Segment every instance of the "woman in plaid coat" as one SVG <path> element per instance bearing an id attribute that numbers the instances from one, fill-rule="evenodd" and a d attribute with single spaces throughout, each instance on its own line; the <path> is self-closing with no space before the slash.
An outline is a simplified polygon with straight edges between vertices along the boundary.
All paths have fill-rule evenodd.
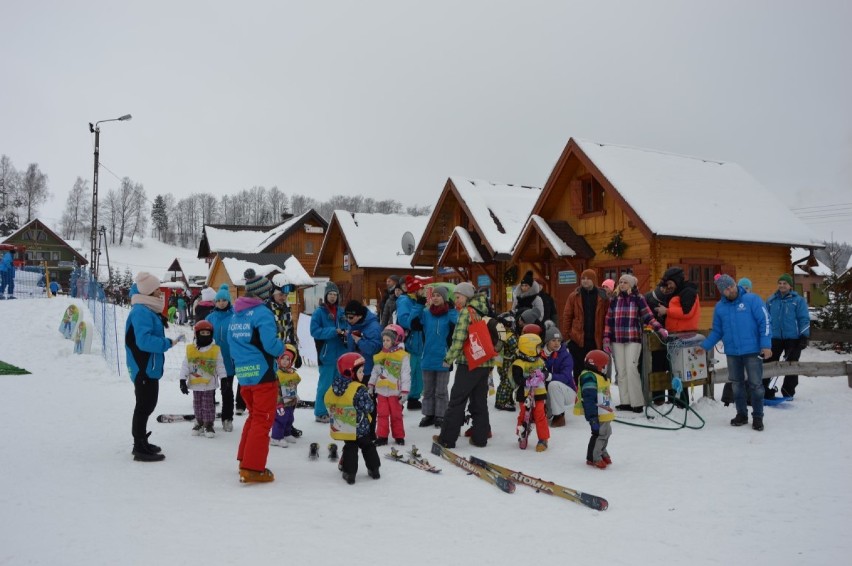
<path id="1" fill-rule="evenodd" d="M 613 356 L 617 373 L 620 404 L 617 408 L 641 413 L 645 404 L 638 364 L 641 351 L 641 339 L 643 327 L 648 324 L 657 331 L 663 341 L 669 334 L 655 318 L 643 295 L 638 292 L 636 277 L 630 274 L 624 274 L 620 277 L 616 296 L 611 301 L 605 322 L 604 335 L 604 351 Z"/>

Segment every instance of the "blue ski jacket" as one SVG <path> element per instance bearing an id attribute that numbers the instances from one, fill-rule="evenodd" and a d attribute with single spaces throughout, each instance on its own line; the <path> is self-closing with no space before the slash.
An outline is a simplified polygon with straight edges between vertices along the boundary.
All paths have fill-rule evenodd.
<path id="1" fill-rule="evenodd" d="M 160 314 L 141 304 L 134 304 L 131 309 L 125 324 L 125 340 L 126 362 L 130 378 L 134 383 L 138 376 L 144 378 L 159 379 L 163 376 L 164 362 L 164 353 L 172 347 L 172 341 L 165 337 L 164 326 Z"/>
<path id="2" fill-rule="evenodd" d="M 771 348 L 771 327 L 768 313 L 762 300 L 758 295 L 751 293 L 746 293 L 742 287 L 738 287 L 738 296 L 732 301 L 724 297 L 719 300 L 714 309 L 712 328 L 708 337 L 702 342 L 701 347 L 707 351 L 712 348 L 722 339 L 726 355 L 734 355 L 739 356 L 759 353 L 761 349 Z"/>
<path id="3" fill-rule="evenodd" d="M 317 353 L 319 365 L 324 366 L 330 366 L 336 368 L 337 360 L 342 354 L 347 352 L 347 345 L 341 336 L 337 334 L 338 329 L 346 330 L 348 326 L 344 313 L 344 308 L 339 306 L 333 311 L 324 304 L 316 309 L 311 317 L 310 333 L 317 346 Z"/>
<path id="4" fill-rule="evenodd" d="M 365 358 L 364 375 L 370 376 L 374 364 L 373 356 L 382 350 L 382 339 L 381 334 L 382 330 L 379 324 L 378 317 L 373 312 L 368 310 L 366 315 L 357 323 L 350 326 L 350 330 L 347 334 L 347 346 L 349 351 L 359 353 Z M 357 344 L 352 336 L 352 332 L 361 332 L 361 337 Z"/>
<path id="5" fill-rule="evenodd" d="M 413 356 L 421 357 L 424 351 L 424 337 L 422 324 L 419 318 L 420 313 L 424 310 L 425 304 L 412 299 L 410 295 L 401 295 L 397 300 L 397 323 L 406 331 L 405 348 L 407 352 Z"/>
<path id="6" fill-rule="evenodd" d="M 803 297 L 792 291 L 784 295 L 777 291 L 767 299 L 766 305 L 771 321 L 773 339 L 796 339 L 802 336 L 809 337 L 810 333 L 810 319 L 807 305 Z"/>
<path id="7" fill-rule="evenodd" d="M 450 371 L 447 367 L 443 366 L 443 361 L 448 349 L 451 332 L 458 319 L 458 311 L 450 305 L 448 312 L 441 315 L 435 315 L 427 308 L 421 310 L 418 315 L 423 327 L 424 342 L 421 366 L 423 370 L 436 371 Z"/>
<path id="8" fill-rule="evenodd" d="M 241 297 L 235 303 L 234 313 L 228 326 L 228 338 L 231 357 L 233 358 L 235 375 L 242 386 L 249 386 L 264 382 L 277 382 L 277 359 L 284 351 L 284 344 L 278 339 L 276 322 L 271 311 L 260 299 Z"/>

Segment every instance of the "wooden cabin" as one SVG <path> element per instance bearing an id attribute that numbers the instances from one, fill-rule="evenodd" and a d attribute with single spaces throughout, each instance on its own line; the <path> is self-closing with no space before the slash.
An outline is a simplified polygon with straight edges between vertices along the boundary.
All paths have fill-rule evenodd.
<path id="1" fill-rule="evenodd" d="M 579 283 L 579 273 L 587 267 L 596 270 L 599 283 L 608 278 L 616 280 L 625 271 L 638 277 L 640 290 L 645 293 L 657 284 L 666 269 L 679 264 L 689 279 L 698 285 L 702 308 L 700 328 L 709 328 L 718 294 L 712 277 L 722 271 L 737 279 L 746 275 L 753 283 L 753 291 L 765 297 L 775 290 L 779 274 L 792 272 L 790 246 L 819 247 L 809 229 L 774 195 L 737 165 L 643 149 L 597 143 L 571 138 L 548 179 L 514 250 L 513 261 L 522 265 L 528 263 L 552 283 L 550 290 L 560 308 Z"/>
<path id="2" fill-rule="evenodd" d="M 312 278 L 294 255 L 262 253 L 258 254 L 248 254 L 233 252 L 220 252 L 214 258 L 208 275 L 207 284 L 217 291 L 222 284 L 227 283 L 230 288 L 232 305 L 238 297 L 245 295 L 245 285 L 244 272 L 250 267 L 259 275 L 265 276 L 278 287 L 288 284 L 295 288 L 288 298 L 294 321 L 298 322 L 298 314 L 304 310 L 304 299 L 303 290 L 315 284 Z"/>
<path id="3" fill-rule="evenodd" d="M 314 277 L 327 277 L 340 288 L 340 305 L 354 298 L 368 305 L 381 303 L 386 291 L 386 280 L 390 275 L 428 274 L 428 268 L 411 268 L 411 258 L 428 220 L 426 216 L 418 217 L 398 214 L 354 213 L 337 209 L 333 214 L 313 271 Z"/>
<path id="4" fill-rule="evenodd" d="M 831 269 L 815 257 L 812 250 L 804 248 L 792 248 L 793 272 L 795 291 L 805 299 L 809 307 L 822 307 L 828 303 L 828 296 L 825 289 L 825 278 L 831 275 Z"/>
<path id="5" fill-rule="evenodd" d="M 313 208 L 304 213 L 297 216 L 287 215 L 283 222 L 275 226 L 247 226 L 210 224 L 204 226 L 198 252 L 198 258 L 205 258 L 210 264 L 218 252 L 289 254 L 295 256 L 303 266 L 313 266 L 327 230 L 328 224 Z"/>
<path id="6" fill-rule="evenodd" d="M 4 239 L 3 243 L 14 247 L 18 250 L 25 249 L 24 257 L 15 257 L 15 266 L 21 268 L 28 266 L 45 267 L 50 270 L 52 280 L 57 280 L 62 287 L 66 289 L 70 286 L 71 273 L 75 267 L 88 265 L 88 261 L 85 256 L 80 253 L 39 219 L 33 219 Z"/>
<path id="7" fill-rule="evenodd" d="M 528 186 L 497 184 L 486 181 L 451 177 L 447 181 L 427 224 L 422 238 L 415 249 L 412 265 L 418 267 L 429 267 L 437 280 L 457 282 L 469 281 L 478 287 L 486 289 L 498 312 L 505 310 L 511 305 L 511 287 L 523 274 L 511 262 L 516 240 L 541 192 L 540 188 Z"/>

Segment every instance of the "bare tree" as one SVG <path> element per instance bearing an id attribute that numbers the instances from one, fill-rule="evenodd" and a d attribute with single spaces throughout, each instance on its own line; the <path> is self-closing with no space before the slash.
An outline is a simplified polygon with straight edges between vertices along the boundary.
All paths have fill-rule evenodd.
<path id="1" fill-rule="evenodd" d="M 825 249 L 815 251 L 815 256 L 827 266 L 833 274 L 840 275 L 845 271 L 852 251 L 852 246 L 846 242 L 824 241 Z"/>
<path id="2" fill-rule="evenodd" d="M 106 198 L 103 203 L 99 205 L 99 209 L 103 212 L 101 225 L 107 228 L 109 236 L 109 241 L 112 245 L 116 243 L 116 237 L 120 220 L 120 202 L 119 191 L 115 189 L 110 189 L 107 193 Z"/>
<path id="3" fill-rule="evenodd" d="M 408 206 L 405 210 L 406 214 L 413 216 L 423 216 L 431 214 L 432 208 L 430 205 L 425 205 L 421 206 L 415 205 L 413 206 Z"/>
<path id="4" fill-rule="evenodd" d="M 20 216 L 19 209 L 21 205 L 20 192 L 20 173 L 16 170 L 8 156 L 3 155 L 0 158 L 0 236 L 4 236 L 8 235 L 16 230 L 20 227 Z"/>
<path id="5" fill-rule="evenodd" d="M 299 194 L 296 194 L 291 197 L 290 202 L 291 212 L 295 215 L 300 215 L 312 208 L 317 209 L 318 205 L 317 201 L 311 197 Z"/>
<path id="6" fill-rule="evenodd" d="M 144 188 L 142 184 L 136 184 L 134 188 L 129 215 L 128 234 L 132 243 L 136 235 L 142 236 L 145 232 L 149 220 L 147 200 Z"/>
<path id="7" fill-rule="evenodd" d="M 73 187 L 69 193 L 62 216 L 60 226 L 61 233 L 63 238 L 72 240 L 77 239 L 78 234 L 83 235 L 87 216 L 91 210 L 91 204 L 89 194 L 88 182 L 78 176 Z"/>
<path id="8" fill-rule="evenodd" d="M 37 215 L 39 205 L 43 204 L 50 196 L 47 184 L 47 175 L 41 172 L 37 164 L 33 163 L 28 166 L 27 170 L 21 177 L 19 196 L 26 213 L 26 218 L 25 222 L 29 222 Z"/>

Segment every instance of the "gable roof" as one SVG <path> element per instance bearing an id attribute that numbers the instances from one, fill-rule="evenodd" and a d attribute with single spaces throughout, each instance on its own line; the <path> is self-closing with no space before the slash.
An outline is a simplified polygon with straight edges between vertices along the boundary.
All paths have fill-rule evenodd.
<path id="1" fill-rule="evenodd" d="M 315 222 L 326 229 L 328 224 L 314 209 L 310 209 L 273 227 L 265 226 L 248 226 L 213 224 L 204 225 L 198 254 L 199 258 L 207 257 L 213 253 L 230 252 L 253 253 L 261 253 L 272 249 L 282 240 L 286 238 L 308 221 Z"/>
<path id="2" fill-rule="evenodd" d="M 219 254 L 216 260 L 221 262 L 232 282 L 238 286 L 245 286 L 244 272 L 251 267 L 258 275 L 267 276 L 272 273 L 280 272 L 273 277 L 276 285 L 292 284 L 298 286 L 310 286 L 315 285 L 315 281 L 310 276 L 295 256 L 291 254 L 275 253 L 247 253 L 228 252 Z"/>
<path id="3" fill-rule="evenodd" d="M 415 247 L 422 237 L 428 217 L 393 214 L 367 213 L 353 213 L 343 210 L 335 210 L 328 228 L 327 237 L 336 226 L 339 230 L 347 248 L 352 255 L 352 260 L 359 268 L 386 268 L 410 270 L 413 254 L 403 254 L 401 240 L 405 232 L 411 232 L 415 239 Z M 325 237 L 318 257 L 323 258 L 329 238 Z"/>
<path id="4" fill-rule="evenodd" d="M 89 262 L 73 245 L 58 235 L 43 222 L 39 218 L 35 218 L 14 232 L 10 234 L 0 242 L 7 242 L 19 236 L 24 232 L 36 226 L 40 229 L 46 232 L 73 253 L 77 260 L 78 264 L 83 265 L 87 265 Z"/>
<path id="5" fill-rule="evenodd" d="M 489 181 L 451 177 L 449 181 L 458 197 L 460 203 L 474 224 L 483 244 L 494 257 L 501 254 L 512 255 L 516 241 L 541 193 L 541 188 L 529 186 L 491 183 Z"/>
<path id="6" fill-rule="evenodd" d="M 752 242 L 820 247 L 809 228 L 774 194 L 735 163 L 710 160 L 673 154 L 654 150 L 594 142 L 571 137 L 545 186 L 545 193 L 552 189 L 568 156 L 573 153 L 618 193 L 612 196 L 624 206 L 627 214 L 637 219 L 645 233 L 665 237 Z"/>

